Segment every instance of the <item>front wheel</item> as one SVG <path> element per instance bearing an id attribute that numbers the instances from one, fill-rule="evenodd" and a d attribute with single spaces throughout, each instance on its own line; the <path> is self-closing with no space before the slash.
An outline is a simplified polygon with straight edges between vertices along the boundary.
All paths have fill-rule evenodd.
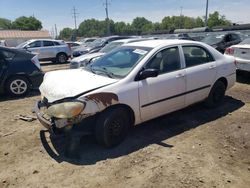
<path id="1" fill-rule="evenodd" d="M 20 76 L 16 76 L 11 78 L 6 82 L 6 89 L 8 93 L 12 96 L 17 97 L 23 96 L 27 94 L 29 90 L 29 84 L 28 80 L 24 77 Z"/>
<path id="2" fill-rule="evenodd" d="M 221 81 L 217 81 L 212 88 L 207 99 L 206 98 L 205 105 L 208 107 L 215 107 L 219 105 L 222 101 L 225 95 L 226 88 L 225 84 Z"/>
<path id="3" fill-rule="evenodd" d="M 124 109 L 119 107 L 117 108 L 112 108 L 105 111 L 100 114 L 97 120 L 96 126 L 95 129 L 95 136 L 98 143 L 105 146 L 106 147 L 113 147 L 118 145 L 124 140 L 127 135 L 129 126 L 129 119 L 127 111 Z"/>

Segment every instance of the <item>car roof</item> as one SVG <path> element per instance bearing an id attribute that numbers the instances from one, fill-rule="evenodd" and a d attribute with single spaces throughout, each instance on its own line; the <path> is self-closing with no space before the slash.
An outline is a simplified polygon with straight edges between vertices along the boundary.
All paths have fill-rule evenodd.
<path id="1" fill-rule="evenodd" d="M 144 47 L 155 48 L 159 46 L 168 45 L 172 45 L 187 44 L 187 43 L 190 44 L 200 44 L 199 42 L 186 40 L 174 40 L 167 39 L 163 40 L 148 40 L 144 41 L 136 42 L 125 44 L 123 45 L 126 46 L 133 46 Z"/>

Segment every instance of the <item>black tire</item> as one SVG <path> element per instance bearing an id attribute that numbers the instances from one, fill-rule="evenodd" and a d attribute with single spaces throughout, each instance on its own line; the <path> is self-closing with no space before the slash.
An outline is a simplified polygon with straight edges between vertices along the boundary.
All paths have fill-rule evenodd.
<path id="1" fill-rule="evenodd" d="M 68 59 L 67 55 L 64 53 L 58 53 L 56 57 L 56 62 L 59 63 L 66 63 Z"/>
<path id="2" fill-rule="evenodd" d="M 29 82 L 25 77 L 21 76 L 14 76 L 7 80 L 5 85 L 7 93 L 14 97 L 19 97 L 24 96 L 29 92 L 30 88 Z"/>
<path id="3" fill-rule="evenodd" d="M 129 119 L 128 114 L 126 110 L 120 107 L 116 108 L 113 108 L 106 110 L 99 115 L 96 123 L 95 130 L 95 136 L 98 143 L 105 146 L 109 148 L 112 147 L 119 145 L 126 137 L 128 132 L 129 124 Z"/>
<path id="4" fill-rule="evenodd" d="M 218 106 L 223 100 L 225 95 L 226 88 L 225 84 L 221 81 L 217 81 L 213 86 L 210 92 L 208 97 L 205 102 L 205 105 L 210 108 Z"/>

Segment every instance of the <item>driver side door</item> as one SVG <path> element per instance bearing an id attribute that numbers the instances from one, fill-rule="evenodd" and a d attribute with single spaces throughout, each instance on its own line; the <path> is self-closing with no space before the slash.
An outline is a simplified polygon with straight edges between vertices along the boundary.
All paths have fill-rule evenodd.
<path id="1" fill-rule="evenodd" d="M 146 121 L 151 119 L 182 108 L 185 104 L 185 97 L 186 85 L 185 83 L 186 79 L 185 70 L 181 68 L 183 68 L 183 64 L 180 57 L 180 50 L 178 46 L 177 46 L 164 49 L 155 54 L 151 60 L 146 64 L 145 69 L 155 69 L 159 70 L 159 74 L 157 77 L 149 78 L 139 81 L 139 93 L 140 107 L 141 117 L 142 121 Z"/>

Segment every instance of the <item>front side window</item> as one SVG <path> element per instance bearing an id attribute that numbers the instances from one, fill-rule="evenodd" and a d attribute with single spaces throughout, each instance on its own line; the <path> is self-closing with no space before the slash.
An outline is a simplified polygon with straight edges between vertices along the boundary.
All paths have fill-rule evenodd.
<path id="1" fill-rule="evenodd" d="M 54 43 L 51 41 L 43 41 L 43 46 L 45 47 L 50 46 L 54 46 Z"/>
<path id="2" fill-rule="evenodd" d="M 37 41 L 33 42 L 29 44 L 29 48 L 41 47 L 41 41 Z"/>
<path id="3" fill-rule="evenodd" d="M 108 54 L 101 57 L 92 63 L 87 66 L 86 69 L 91 71 L 94 73 L 99 74 L 103 74 L 112 77 L 122 78 L 126 76 L 136 65 L 151 49 L 150 48 L 138 47 L 121 47 L 109 53 Z"/>
<path id="4" fill-rule="evenodd" d="M 190 67 L 203 64 L 206 63 L 214 61 L 214 59 L 210 53 L 206 50 L 201 47 L 197 46 L 182 46 L 183 50 L 185 59 L 186 67 Z"/>
<path id="5" fill-rule="evenodd" d="M 180 58 L 179 54 L 179 50 L 178 47 L 174 47 L 166 49 L 165 49 L 157 53 L 147 64 L 145 68 L 148 69 L 155 69 L 159 70 L 159 74 L 161 74 L 178 70 L 181 68 Z"/>

